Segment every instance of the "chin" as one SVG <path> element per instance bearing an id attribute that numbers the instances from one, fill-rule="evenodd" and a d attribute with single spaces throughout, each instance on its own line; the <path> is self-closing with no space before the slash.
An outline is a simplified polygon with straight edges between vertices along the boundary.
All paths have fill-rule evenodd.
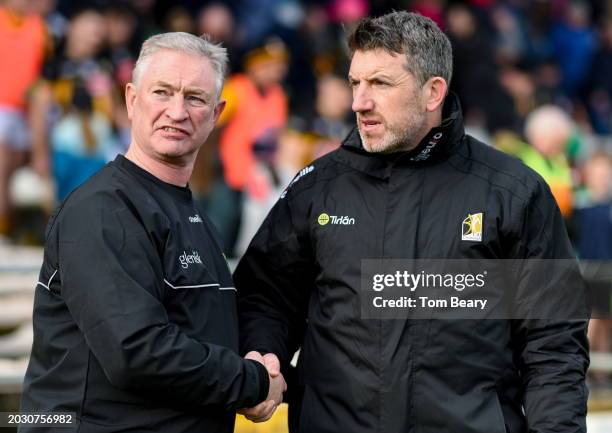
<path id="1" fill-rule="evenodd" d="M 175 142 L 169 143 L 164 143 L 156 147 L 156 149 L 159 154 L 168 157 L 177 158 L 190 155 L 195 152 L 191 143 Z"/>
<path id="2" fill-rule="evenodd" d="M 382 139 L 374 140 L 367 140 L 369 139 L 363 140 L 362 138 L 362 142 L 365 150 L 371 153 L 381 153 L 383 152 L 389 147 L 387 143 L 385 143 Z"/>

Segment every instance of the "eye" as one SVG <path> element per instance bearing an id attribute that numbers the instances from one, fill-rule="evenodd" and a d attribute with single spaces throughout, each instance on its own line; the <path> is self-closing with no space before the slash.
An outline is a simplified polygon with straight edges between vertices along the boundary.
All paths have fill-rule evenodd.
<path id="1" fill-rule="evenodd" d="M 165 89 L 156 89 L 152 92 L 155 94 L 161 96 L 166 96 L 168 95 L 168 91 Z"/>
<path id="2" fill-rule="evenodd" d="M 359 85 L 359 81 L 357 80 L 349 80 L 349 86 L 352 87 L 357 87 Z"/>
<path id="3" fill-rule="evenodd" d="M 204 105 L 208 102 L 203 98 L 198 96 L 190 95 L 191 96 L 187 96 L 187 100 L 192 103 L 198 105 Z"/>
<path id="4" fill-rule="evenodd" d="M 376 80 L 372 80 L 372 84 L 376 86 L 384 87 L 389 85 L 389 83 L 385 81 L 378 79 L 374 79 Z"/>

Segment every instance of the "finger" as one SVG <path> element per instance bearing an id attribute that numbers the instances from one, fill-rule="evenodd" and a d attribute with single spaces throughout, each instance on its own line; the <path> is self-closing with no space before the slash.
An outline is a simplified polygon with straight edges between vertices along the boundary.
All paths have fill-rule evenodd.
<path id="1" fill-rule="evenodd" d="M 251 351 L 247 353 L 244 358 L 257 361 L 265 365 L 264 358 L 259 352 L 255 351 Z"/>
<path id="2" fill-rule="evenodd" d="M 259 410 L 252 412 L 247 413 L 249 414 L 244 414 L 246 418 L 253 422 L 263 422 L 269 420 L 272 416 L 276 408 L 276 404 L 272 401 L 267 401 L 255 407 Z M 258 407 L 262 405 L 264 407 Z"/>
<path id="3" fill-rule="evenodd" d="M 266 409 L 265 413 L 254 422 L 264 422 L 270 420 L 276 410 L 277 406 L 277 405 L 274 401 L 270 401 L 269 405 Z"/>
<path id="4" fill-rule="evenodd" d="M 263 356 L 264 364 L 269 372 L 270 376 L 275 377 L 280 374 L 280 362 L 277 356 L 272 353 L 268 353 Z"/>
<path id="5" fill-rule="evenodd" d="M 268 401 L 264 401 L 254 407 L 241 409 L 240 413 L 249 418 L 257 418 L 261 416 L 266 412 L 267 406 Z"/>

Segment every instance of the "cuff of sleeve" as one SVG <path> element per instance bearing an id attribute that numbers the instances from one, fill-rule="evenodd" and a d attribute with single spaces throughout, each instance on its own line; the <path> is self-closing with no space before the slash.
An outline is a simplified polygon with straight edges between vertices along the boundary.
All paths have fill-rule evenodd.
<path id="1" fill-rule="evenodd" d="M 267 370 L 264 365 L 256 361 L 248 360 L 255 364 L 258 374 L 259 378 L 258 382 L 260 386 L 259 387 L 259 392 L 257 398 L 256 404 L 263 402 L 267 397 L 269 389 L 269 376 Z"/>

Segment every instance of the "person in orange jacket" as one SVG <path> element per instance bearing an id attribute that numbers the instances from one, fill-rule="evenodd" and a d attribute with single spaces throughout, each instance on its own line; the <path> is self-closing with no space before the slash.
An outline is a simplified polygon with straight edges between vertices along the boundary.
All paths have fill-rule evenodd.
<path id="1" fill-rule="evenodd" d="M 228 218 L 223 218 L 223 226 L 219 228 L 230 251 L 235 241 L 240 223 L 240 212 L 242 205 L 242 194 L 256 166 L 258 150 L 264 152 L 273 150 L 280 132 L 286 123 L 288 115 L 288 106 L 287 97 L 281 83 L 287 72 L 288 52 L 284 44 L 279 39 L 273 39 L 247 53 L 244 59 L 244 73 L 236 73 L 229 78 L 222 93 L 222 99 L 227 101 L 226 108 L 218 123 L 223 126 L 220 137 L 220 159 L 222 164 L 224 181 L 230 190 L 229 199 L 226 205 L 230 206 Z"/>

